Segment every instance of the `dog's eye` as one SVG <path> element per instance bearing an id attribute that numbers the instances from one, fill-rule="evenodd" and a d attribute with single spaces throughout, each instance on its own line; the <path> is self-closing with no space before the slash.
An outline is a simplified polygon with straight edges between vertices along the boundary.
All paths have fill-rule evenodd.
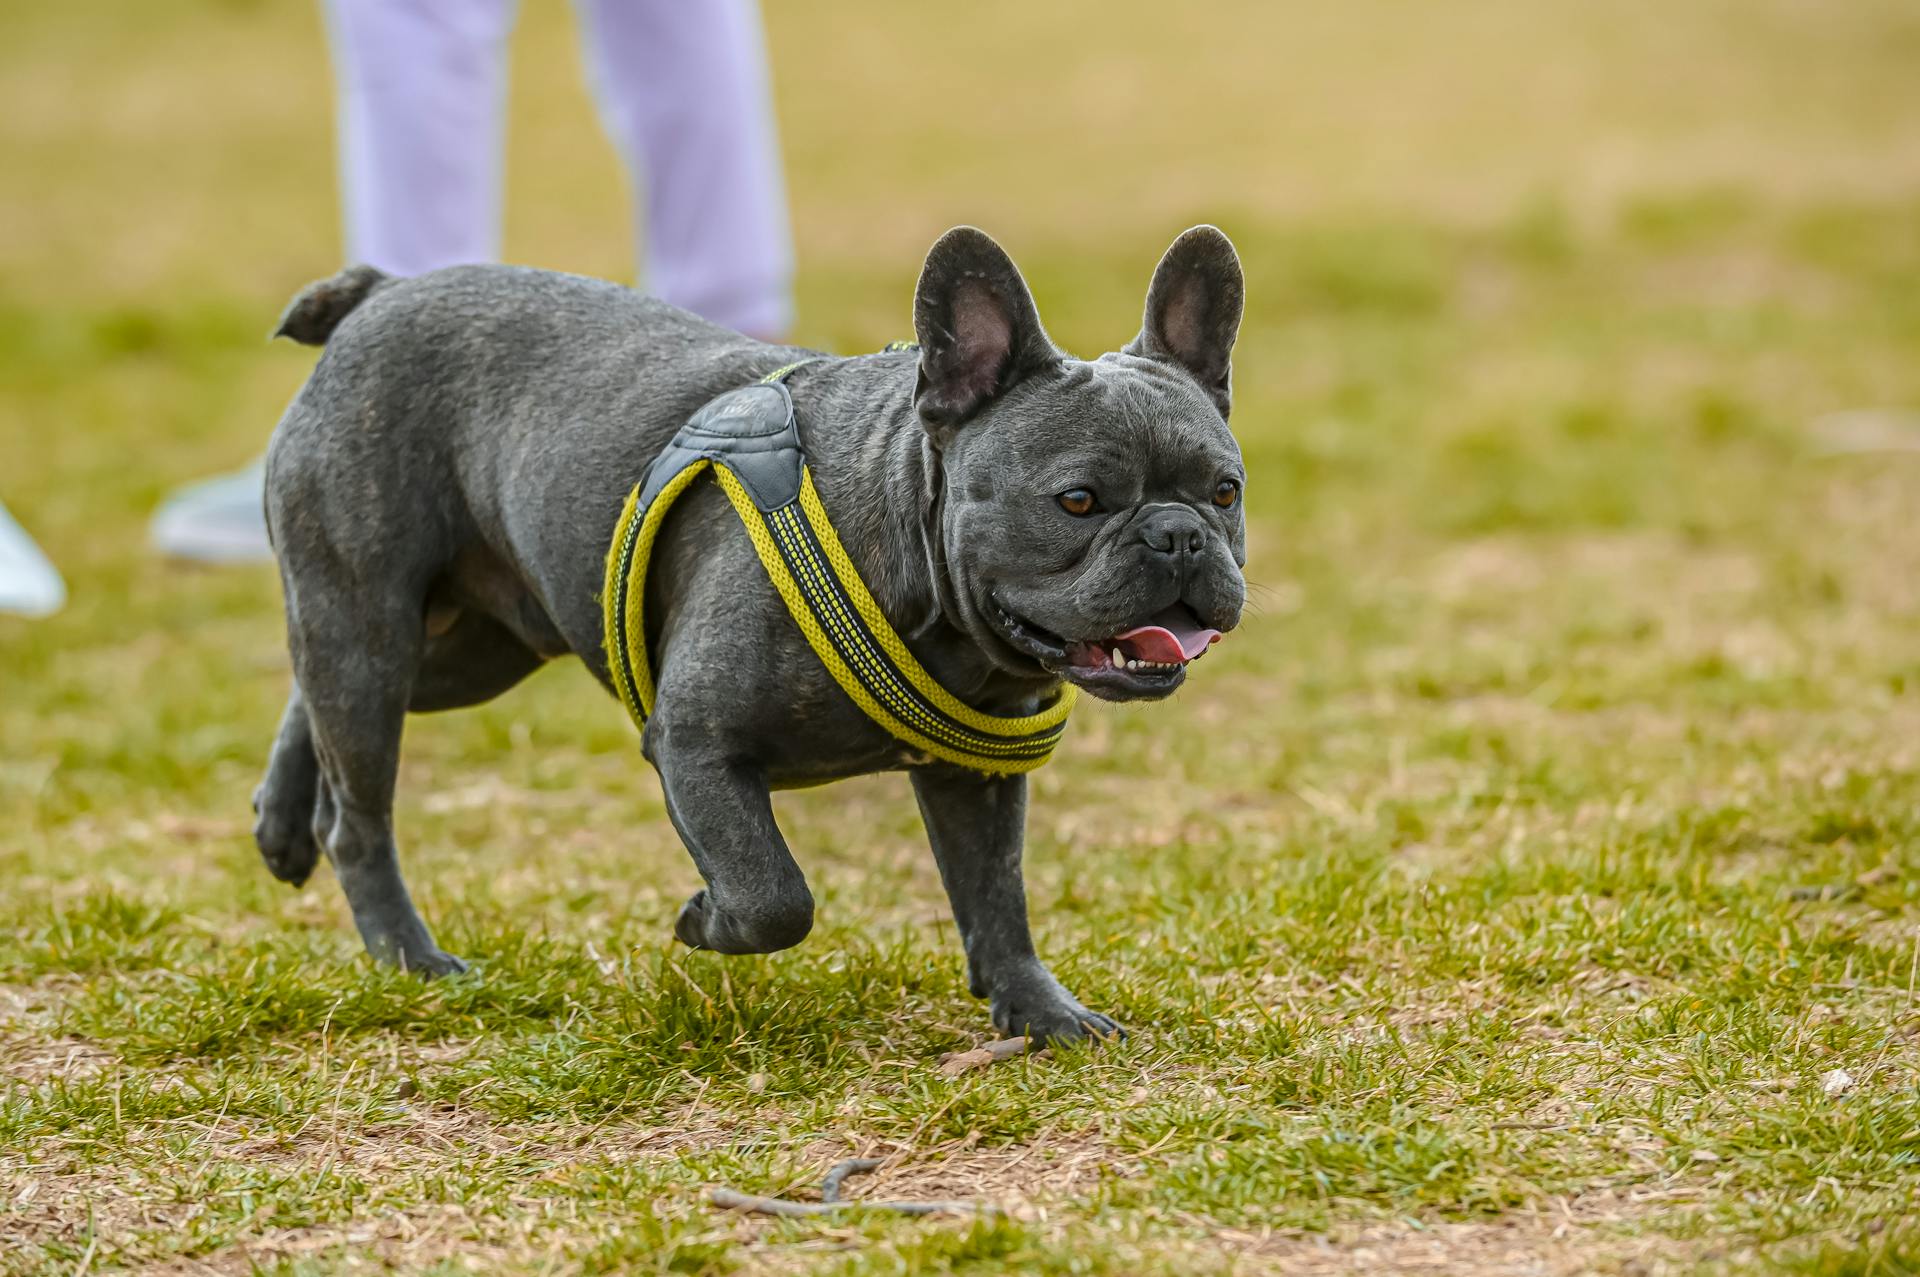
<path id="1" fill-rule="evenodd" d="M 1224 509 L 1232 507 L 1238 498 L 1240 487 L 1238 483 L 1232 480 L 1223 480 L 1217 485 L 1212 497 L 1214 504 Z"/>
<path id="2" fill-rule="evenodd" d="M 1070 514 L 1077 516 L 1085 516 L 1093 512 L 1095 505 L 1095 497 L 1090 491 L 1083 488 L 1075 488 L 1059 495 L 1057 499 L 1061 507 Z"/>

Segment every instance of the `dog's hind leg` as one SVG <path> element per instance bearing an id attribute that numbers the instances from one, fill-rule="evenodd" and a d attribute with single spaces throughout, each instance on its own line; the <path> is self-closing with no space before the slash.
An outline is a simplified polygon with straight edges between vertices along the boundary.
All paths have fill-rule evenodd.
<path id="1" fill-rule="evenodd" d="M 319 772 L 306 711 L 297 682 L 292 689 L 269 759 L 266 774 L 254 794 L 253 805 L 257 816 L 253 834 L 266 866 L 275 877 L 297 887 L 305 884 L 317 861 L 320 852 L 313 830 Z"/>
<path id="2" fill-rule="evenodd" d="M 348 588 L 330 588 L 326 570 L 288 574 L 291 648 L 322 784 L 312 815 L 319 844 L 332 862 L 367 950 L 375 959 L 432 975 L 464 971 L 466 963 L 440 949 L 414 907 L 400 871 L 391 813 L 405 715 L 420 662 L 423 642 L 419 604 L 399 596 L 369 599 L 359 583 L 336 582 Z"/>

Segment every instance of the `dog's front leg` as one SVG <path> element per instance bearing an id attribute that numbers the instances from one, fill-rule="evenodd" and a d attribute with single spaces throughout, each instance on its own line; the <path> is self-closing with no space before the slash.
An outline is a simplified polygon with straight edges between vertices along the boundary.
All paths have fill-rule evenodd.
<path id="1" fill-rule="evenodd" d="M 708 886 L 689 898 L 675 923 L 675 935 L 687 945 L 735 954 L 772 952 L 798 944 L 812 928 L 813 897 L 774 820 L 768 786 L 762 774 L 728 756 L 728 752 L 700 732 L 675 731 L 658 716 L 648 724 L 647 747 L 661 777 L 669 815 Z"/>
<path id="2" fill-rule="evenodd" d="M 1023 776 L 990 777 L 955 768 L 927 768 L 912 773 L 918 803 L 965 948 L 972 993 L 989 999 L 993 1024 L 1007 1034 L 1061 1041 L 1124 1032 L 1114 1020 L 1086 1008 L 1056 979 L 1036 955 L 1031 937 L 1022 869 L 1027 786 Z"/>

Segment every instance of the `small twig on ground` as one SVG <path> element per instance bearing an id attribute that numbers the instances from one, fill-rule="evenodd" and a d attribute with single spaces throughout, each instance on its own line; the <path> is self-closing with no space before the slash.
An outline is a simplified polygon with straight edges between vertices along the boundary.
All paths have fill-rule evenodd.
<path id="1" fill-rule="evenodd" d="M 967 1051 L 951 1052 L 942 1057 L 938 1071 L 945 1076 L 955 1076 L 968 1071 L 1025 1055 L 1035 1046 L 1028 1038 L 1023 1036 L 996 1041 Z"/>
<path id="2" fill-rule="evenodd" d="M 1788 891 L 1789 900 L 1803 902 L 1835 902 L 1852 900 L 1860 894 L 1860 889 L 1852 884 L 1822 884 L 1793 887 Z"/>
<path id="3" fill-rule="evenodd" d="M 915 1216 L 942 1214 L 995 1214 L 998 1210 L 990 1205 L 968 1201 L 942 1200 L 917 1201 L 903 1200 L 845 1200 L 840 1197 L 841 1184 L 850 1175 L 869 1172 L 879 1167 L 884 1159 L 856 1158 L 842 1161 L 829 1170 L 822 1183 L 820 1203 L 802 1202 L 742 1193 L 727 1187 L 716 1187 L 709 1190 L 709 1200 L 713 1205 L 727 1209 L 792 1218 L 804 1218 L 836 1213 L 847 1208 L 879 1210 Z"/>
<path id="4" fill-rule="evenodd" d="M 823 1179 L 820 1191 L 822 1204 L 835 1204 L 841 1200 L 840 1193 L 843 1182 L 848 1176 L 871 1172 L 883 1164 L 884 1158 L 853 1158 L 842 1161 L 831 1168 Z"/>
<path id="5" fill-rule="evenodd" d="M 810 1217 L 837 1213 L 852 1208 L 876 1210 L 912 1215 L 996 1213 L 994 1207 L 969 1201 L 922 1201 L 864 1200 L 811 1203 L 746 1194 L 722 1186 L 710 1190 L 709 1199 L 715 1206 L 752 1213 L 760 1213 L 792 1218 Z"/>

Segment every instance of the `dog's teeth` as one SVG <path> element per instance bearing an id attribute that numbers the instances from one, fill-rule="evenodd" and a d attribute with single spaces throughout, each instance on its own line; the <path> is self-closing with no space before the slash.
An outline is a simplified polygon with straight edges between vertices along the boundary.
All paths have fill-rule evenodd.
<path id="1" fill-rule="evenodd" d="M 1126 659 L 1119 648 L 1116 647 L 1112 649 L 1110 654 L 1113 667 L 1117 669 L 1126 669 Z"/>

